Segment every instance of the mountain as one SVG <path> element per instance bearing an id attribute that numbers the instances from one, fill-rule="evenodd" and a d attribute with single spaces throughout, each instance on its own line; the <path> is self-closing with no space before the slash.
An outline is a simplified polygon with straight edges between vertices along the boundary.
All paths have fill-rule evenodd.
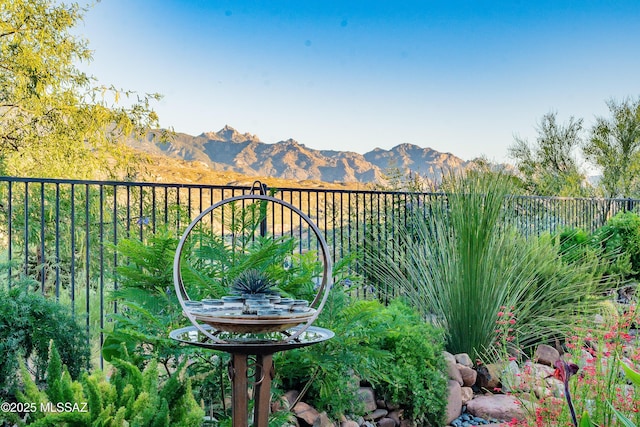
<path id="1" fill-rule="evenodd" d="M 416 145 L 404 143 L 396 146 L 389 150 L 385 150 L 377 148 L 370 152 L 364 154 L 364 158 L 372 164 L 384 170 L 395 167 L 403 171 L 410 171 L 424 177 L 436 182 L 440 182 L 443 175 L 451 171 L 463 169 L 468 166 L 469 163 L 449 153 L 445 153 L 439 152 L 430 148 L 422 148 Z"/>
<path id="2" fill-rule="evenodd" d="M 150 135 L 145 140 L 132 140 L 128 143 L 133 147 L 157 156 L 161 155 L 176 159 L 202 163 L 213 170 L 233 172 L 249 176 L 259 176 L 301 181 L 306 180 L 347 183 L 384 183 L 385 173 L 391 169 L 398 169 L 406 173 L 411 172 L 431 181 L 439 182 L 443 173 L 467 167 L 468 163 L 449 153 L 444 153 L 410 144 L 400 144 L 389 150 L 377 148 L 363 155 L 348 151 L 320 150 L 311 149 L 292 139 L 271 144 L 262 142 L 257 136 L 247 133 L 241 133 L 228 125 L 217 132 L 206 132 L 194 137 L 183 133 L 176 133 L 169 142 L 159 142 Z"/>

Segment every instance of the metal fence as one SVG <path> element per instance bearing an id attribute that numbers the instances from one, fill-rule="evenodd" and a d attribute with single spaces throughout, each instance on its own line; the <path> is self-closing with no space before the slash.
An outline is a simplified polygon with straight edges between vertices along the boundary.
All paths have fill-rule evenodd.
<path id="1" fill-rule="evenodd" d="M 125 182 L 114 182 L 0 177 L 0 259 L 7 270 L 0 275 L 0 283 L 11 285 L 24 276 L 37 279 L 38 290 L 69 305 L 73 313 L 84 317 L 87 329 L 101 346 L 107 315 L 117 310 L 117 304 L 107 302 L 108 291 L 118 287 L 116 267 L 125 263 L 114 248 L 124 239 L 133 238 L 144 241 L 162 228 L 178 236 L 199 213 L 218 201 L 256 191 L 254 187 Z M 368 242 L 366 236 L 377 230 L 388 232 L 396 227 L 379 227 L 384 224 L 401 221 L 408 207 L 424 205 L 446 199 L 442 193 L 416 193 L 287 188 L 269 189 L 261 188 L 298 208 L 313 220 L 325 235 L 334 263 Z M 638 200 L 624 199 L 582 199 L 547 197 L 514 196 L 510 218 L 524 235 L 533 236 L 570 227 L 593 231 L 618 212 L 624 210 L 633 210 Z M 269 226 L 293 233 L 299 229 L 291 212 L 273 210 L 268 217 Z M 393 236 L 384 235 L 376 240 L 376 244 L 393 244 Z"/>

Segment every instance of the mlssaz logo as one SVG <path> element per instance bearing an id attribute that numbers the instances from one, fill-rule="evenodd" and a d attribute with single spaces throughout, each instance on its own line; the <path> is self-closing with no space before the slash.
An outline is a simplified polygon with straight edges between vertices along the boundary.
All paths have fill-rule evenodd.
<path id="1" fill-rule="evenodd" d="M 88 407 L 86 402 L 75 403 L 69 402 L 59 402 L 57 403 L 47 402 L 40 404 L 41 408 L 40 409 L 41 412 L 88 412 Z"/>

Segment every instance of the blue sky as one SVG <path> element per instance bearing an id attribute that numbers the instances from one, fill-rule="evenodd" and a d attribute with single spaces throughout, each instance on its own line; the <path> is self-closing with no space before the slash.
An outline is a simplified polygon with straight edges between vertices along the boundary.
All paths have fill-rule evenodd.
<path id="1" fill-rule="evenodd" d="M 291 138 L 311 148 L 345 150 L 364 153 L 378 147 L 387 149 L 404 142 L 452 153 L 466 160 L 482 155 L 496 161 L 508 161 L 507 150 L 515 135 L 535 140 L 535 124 L 547 112 L 556 111 L 563 122 L 571 116 L 584 118 L 587 129 L 596 116 L 608 116 L 605 100 L 640 96 L 640 1 L 545 1 L 329 1 L 283 1 L 103 0 L 90 9 L 78 30 L 94 51 L 94 60 L 85 69 L 104 83 L 141 92 L 159 92 L 165 96 L 156 106 L 163 126 L 194 135 L 218 130 L 227 124 L 243 132 L 254 133 L 267 144 Z"/>

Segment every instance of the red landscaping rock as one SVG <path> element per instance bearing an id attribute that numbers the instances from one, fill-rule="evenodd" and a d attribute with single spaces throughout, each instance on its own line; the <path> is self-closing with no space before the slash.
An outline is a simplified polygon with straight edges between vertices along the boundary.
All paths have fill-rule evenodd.
<path id="1" fill-rule="evenodd" d="M 534 361 L 541 364 L 549 366 L 554 366 L 554 364 L 560 357 L 559 351 L 551 346 L 544 344 L 540 344 L 536 349 L 534 357 Z"/>
<path id="2" fill-rule="evenodd" d="M 476 382 L 477 376 L 477 371 L 471 368 L 458 363 L 457 366 L 463 381 L 462 387 L 469 387 L 473 386 Z"/>
<path id="3" fill-rule="evenodd" d="M 299 402 L 293 407 L 293 411 L 297 418 L 299 418 L 309 425 L 313 426 L 316 421 L 320 416 L 320 413 L 316 409 L 304 402 Z"/>
<path id="4" fill-rule="evenodd" d="M 457 381 L 453 380 L 449 380 L 448 387 L 448 400 L 446 414 L 446 421 L 448 425 L 454 420 L 461 415 L 462 411 L 462 403 L 461 386 Z"/>
<path id="5" fill-rule="evenodd" d="M 526 415 L 526 411 L 515 397 L 510 395 L 497 394 L 495 395 L 485 395 L 476 397 L 467 403 L 467 411 L 471 414 L 475 416 L 487 419 L 510 420 L 514 418 L 520 420 L 524 420 Z"/>
<path id="6" fill-rule="evenodd" d="M 392 419 L 387 417 L 384 417 L 377 421 L 377 426 L 380 427 L 396 427 L 397 424 L 396 424 L 395 420 Z"/>
<path id="7" fill-rule="evenodd" d="M 363 402 L 366 412 L 371 412 L 377 409 L 377 405 L 374 390 L 370 387 L 361 387 L 357 390 L 357 394 L 359 401 Z"/>

